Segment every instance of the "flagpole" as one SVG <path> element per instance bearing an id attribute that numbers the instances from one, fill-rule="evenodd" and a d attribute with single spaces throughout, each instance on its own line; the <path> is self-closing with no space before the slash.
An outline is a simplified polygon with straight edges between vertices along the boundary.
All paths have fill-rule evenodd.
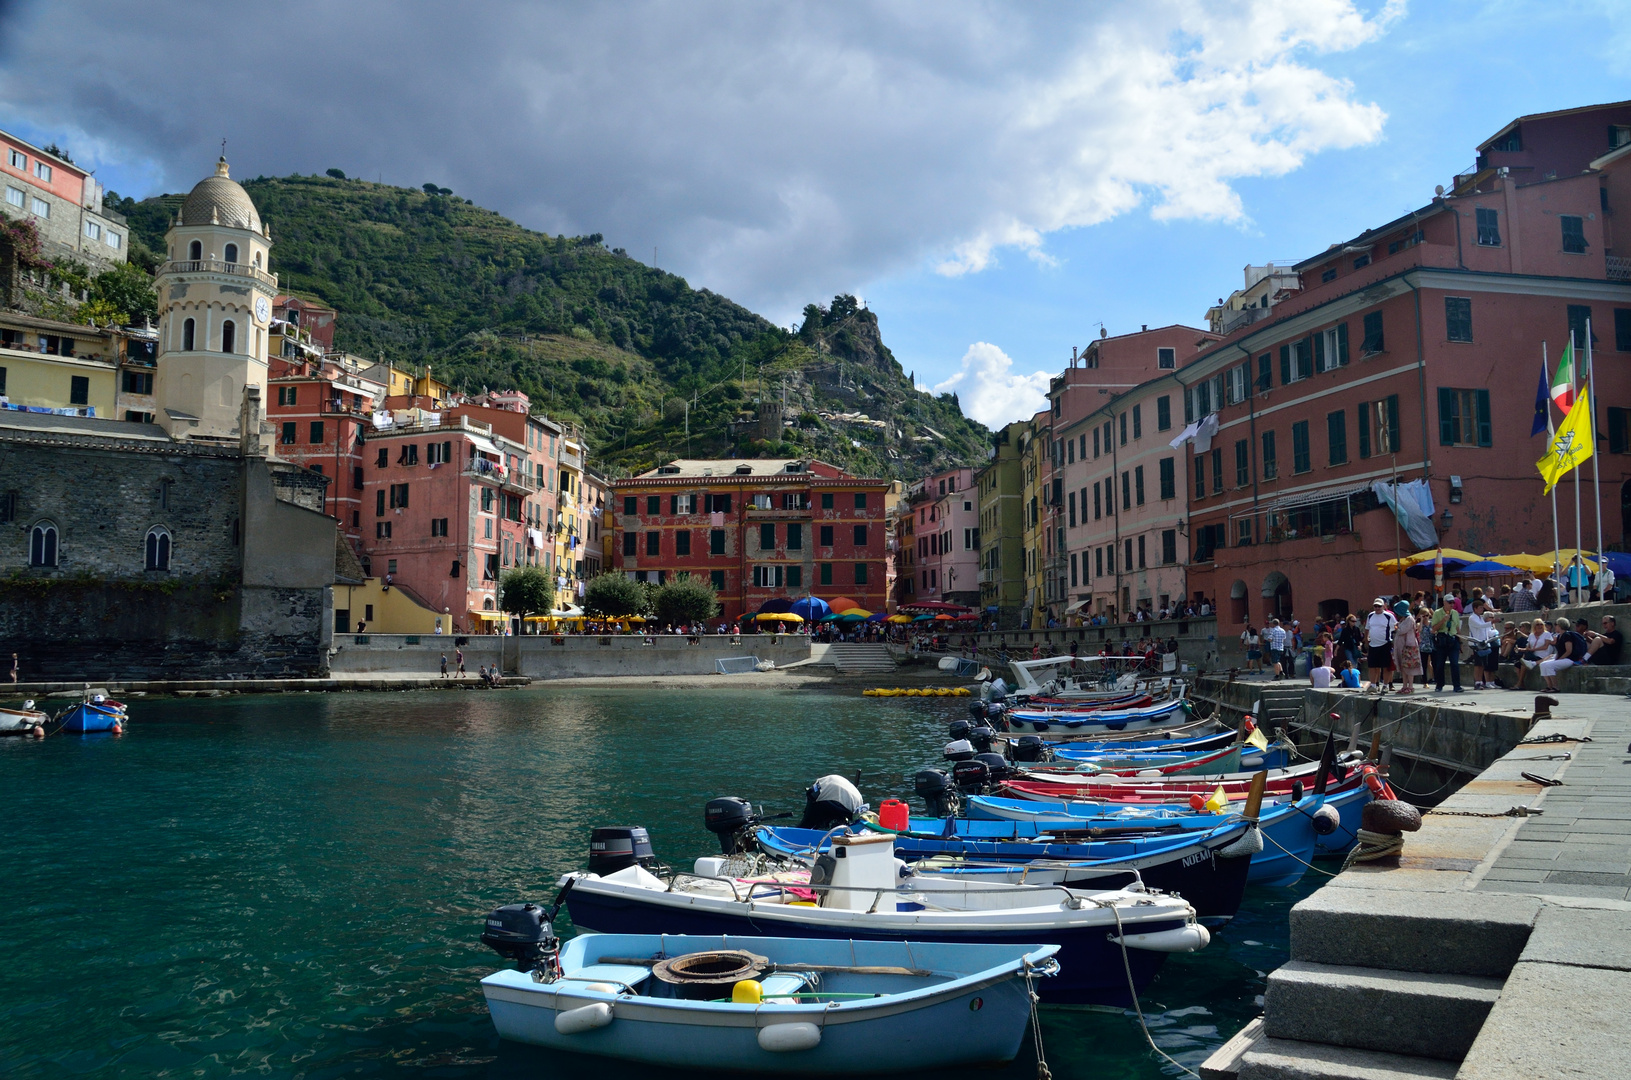
<path id="1" fill-rule="evenodd" d="M 1598 457 L 1598 436 L 1595 414 L 1592 418 L 1592 442 L 1593 490 L 1596 526 L 1596 552 L 1599 564 L 1599 576 L 1604 565 L 1600 483 Z M 1595 389 L 1595 372 L 1592 360 L 1592 336 L 1591 321 L 1589 316 L 1586 320 L 1586 364 L 1588 393 L 1594 411 L 1597 400 Z"/>
<path id="2" fill-rule="evenodd" d="M 1554 537 L 1554 550 L 1553 567 L 1554 577 L 1561 575 L 1561 569 L 1559 561 L 1560 541 L 1557 505 L 1556 486 L 1554 482 L 1550 489 Z M 1549 447 L 1555 438 L 1555 428 L 1551 411 L 1551 402 L 1548 401 L 1546 413 L 1549 439 Z M 1543 367 L 1549 371 L 1549 361 L 1546 344 L 1543 340 Z"/>
<path id="3" fill-rule="evenodd" d="M 1574 469 L 1576 500 L 1575 514 L 1576 536 L 1576 549 L 1572 557 L 1568 578 L 1565 582 L 1567 594 L 1571 603 L 1579 602 L 1572 584 L 1576 569 L 1580 564 L 1580 551 L 1583 546 L 1583 532 L 1581 522 L 1582 481 L 1578 465 Z M 1572 398 L 1570 412 L 1580 401 L 1578 371 L 1579 365 L 1577 360 L 1571 363 L 1570 384 Z M 1573 331 L 1572 327 L 1569 332 L 1572 344 Z M 1574 348 L 1574 353 L 1578 355 L 1578 348 Z"/>

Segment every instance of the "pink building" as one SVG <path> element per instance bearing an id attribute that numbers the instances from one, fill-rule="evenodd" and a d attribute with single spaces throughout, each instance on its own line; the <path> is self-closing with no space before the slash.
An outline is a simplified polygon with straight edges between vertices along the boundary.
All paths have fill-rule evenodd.
<path id="1" fill-rule="evenodd" d="M 938 536 L 932 546 L 937 549 L 934 584 L 939 593 L 922 597 L 978 608 L 980 602 L 979 575 L 980 540 L 978 496 L 975 483 L 976 469 L 962 468 L 929 478 L 937 499 L 930 511 L 938 526 Z"/>

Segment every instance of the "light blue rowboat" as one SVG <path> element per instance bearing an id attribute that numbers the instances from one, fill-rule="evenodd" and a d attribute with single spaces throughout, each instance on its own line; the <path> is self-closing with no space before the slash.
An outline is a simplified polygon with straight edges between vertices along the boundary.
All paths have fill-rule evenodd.
<path id="1" fill-rule="evenodd" d="M 702 935 L 582 934 L 566 944 L 560 953 L 561 978 L 539 983 L 531 972 L 499 971 L 481 982 L 498 1035 L 512 1041 L 672 1068 L 786 1075 L 848 1075 L 911 1072 L 939 1067 L 1005 1063 L 1017 1055 L 1031 1014 L 1028 979 L 1056 971 L 1056 945 L 1012 945 Z M 721 1000 L 690 1000 L 653 975 L 649 961 L 724 950 L 741 950 L 766 959 L 774 966 L 758 979 L 762 1003 L 734 1003 L 729 985 L 707 991 Z"/>

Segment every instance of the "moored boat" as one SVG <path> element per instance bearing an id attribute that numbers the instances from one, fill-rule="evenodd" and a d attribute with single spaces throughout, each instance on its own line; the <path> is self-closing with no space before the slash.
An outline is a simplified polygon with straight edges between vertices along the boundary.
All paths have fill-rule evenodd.
<path id="1" fill-rule="evenodd" d="M 126 706 L 99 693 L 72 707 L 60 717 L 62 731 L 70 733 L 121 733 L 127 721 Z"/>
<path id="2" fill-rule="evenodd" d="M 35 708 L 35 702 L 27 699 L 21 708 L 0 708 L 0 736 L 17 735 L 43 735 L 50 718 L 48 714 Z"/>

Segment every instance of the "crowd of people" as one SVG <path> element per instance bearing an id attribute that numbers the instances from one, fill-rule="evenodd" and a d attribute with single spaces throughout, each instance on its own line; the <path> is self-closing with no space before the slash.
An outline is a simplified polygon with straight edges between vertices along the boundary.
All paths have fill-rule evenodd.
<path id="1" fill-rule="evenodd" d="M 1375 598 L 1367 612 L 1314 620 L 1306 628 L 1298 618 L 1272 618 L 1261 629 L 1249 623 L 1241 634 L 1247 670 L 1277 680 L 1295 676 L 1301 659 L 1313 687 L 1340 685 L 1369 692 L 1411 694 L 1432 684 L 1435 692 L 1464 692 L 1462 665 L 1470 668 L 1471 689 L 1521 689 L 1527 671 L 1538 671 L 1547 690 L 1557 690 L 1560 673 L 1581 664 L 1620 665 L 1624 638 L 1613 615 L 1603 615 L 1596 630 L 1586 618 L 1549 620 L 1539 613 L 1557 605 L 1560 593 L 1557 581 L 1534 581 L 1506 587 L 1487 597 L 1481 588 L 1443 593 Z"/>

